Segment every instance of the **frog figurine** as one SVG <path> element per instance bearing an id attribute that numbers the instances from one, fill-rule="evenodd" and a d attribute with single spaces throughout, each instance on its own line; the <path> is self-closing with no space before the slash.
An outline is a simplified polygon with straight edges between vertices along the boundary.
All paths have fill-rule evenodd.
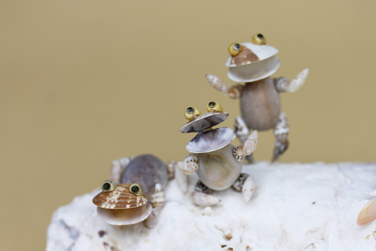
<path id="1" fill-rule="evenodd" d="M 246 173 L 242 173 L 242 160 L 253 152 L 257 146 L 258 138 L 257 130 L 254 130 L 248 137 L 244 144 L 236 147 L 230 143 L 236 136 L 234 131 L 230 128 L 224 127 L 213 129 L 212 127 L 221 123 L 226 120 L 229 114 L 223 111 L 222 107 L 219 103 L 212 101 L 206 107 L 208 113 L 203 114 L 197 109 L 192 107 L 188 107 L 185 113 L 185 118 L 190 121 L 179 130 L 183 133 L 190 133 L 195 132 L 198 134 L 186 145 L 186 149 L 190 152 L 185 158 L 183 162 L 178 162 L 177 166 L 185 175 L 191 175 L 197 172 L 199 179 L 195 187 L 195 191 L 191 193 L 190 197 L 194 204 L 201 206 L 209 206 L 216 205 L 220 200 L 216 197 L 209 194 L 214 190 L 218 191 L 228 189 L 231 185 L 235 189 L 243 192 L 244 201 L 249 201 L 252 196 L 255 187 L 253 179 Z"/>
<path id="2" fill-rule="evenodd" d="M 286 116 L 281 110 L 279 92 L 296 92 L 304 83 L 310 70 L 306 69 L 299 73 L 291 82 L 285 77 L 273 78 L 269 77 L 280 67 L 280 60 L 275 56 L 278 51 L 276 48 L 266 44 L 266 38 L 261 34 L 255 34 L 252 39 L 252 43 L 231 43 L 228 49 L 230 55 L 226 63 L 229 68 L 227 74 L 230 79 L 238 83 L 242 82 L 246 85 L 237 84 L 228 89 L 218 77 L 208 74 L 206 76 L 210 84 L 216 89 L 223 92 L 232 99 L 240 99 L 240 103 L 241 117 L 237 117 L 235 123 L 235 132 L 241 142 L 245 142 L 249 133 L 249 129 L 256 129 L 260 131 L 267 130 L 273 128 L 276 141 L 272 158 L 272 162 L 277 162 L 281 154 L 285 152 L 289 145 L 288 137 L 289 127 Z M 250 163 L 254 162 L 251 154 L 247 159 Z"/>

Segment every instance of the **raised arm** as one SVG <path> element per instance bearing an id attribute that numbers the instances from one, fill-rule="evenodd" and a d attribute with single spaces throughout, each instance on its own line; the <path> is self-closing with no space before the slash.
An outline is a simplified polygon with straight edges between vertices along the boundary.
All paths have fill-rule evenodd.
<path id="1" fill-rule="evenodd" d="M 227 88 L 221 80 L 221 79 L 216 76 L 208 74 L 207 73 L 206 77 L 209 83 L 217 90 L 225 93 L 226 95 L 227 96 L 233 99 L 235 99 L 240 98 L 243 90 L 243 86 L 239 84 L 234 85 L 229 89 L 227 89 Z"/>
<path id="2" fill-rule="evenodd" d="M 275 78 L 274 81 L 276 88 L 278 91 L 279 92 L 285 92 L 287 91 L 292 93 L 296 91 L 301 88 L 301 87 L 304 83 L 308 75 L 309 71 L 309 69 L 307 68 L 298 74 L 291 82 L 286 78 L 285 77 Z"/>
<path id="3" fill-rule="evenodd" d="M 183 162 L 178 162 L 178 167 L 180 171 L 187 175 L 191 175 L 195 173 L 197 171 L 198 167 L 198 158 L 196 154 L 188 154 L 185 158 Z"/>
<path id="4" fill-rule="evenodd" d="M 253 153 L 253 152 L 256 148 L 258 141 L 258 134 L 257 130 L 254 130 L 249 136 L 247 140 L 245 141 L 244 145 L 240 145 L 234 148 L 233 153 L 234 156 L 237 161 L 241 161 L 247 156 Z"/>

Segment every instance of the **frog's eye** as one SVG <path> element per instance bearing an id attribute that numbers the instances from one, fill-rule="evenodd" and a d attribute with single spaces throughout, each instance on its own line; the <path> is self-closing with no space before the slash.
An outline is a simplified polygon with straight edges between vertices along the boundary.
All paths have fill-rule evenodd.
<path id="1" fill-rule="evenodd" d="M 141 185 L 137 183 L 134 183 L 130 185 L 129 190 L 132 193 L 136 195 L 142 195 L 143 193 L 143 191 Z"/>
<path id="2" fill-rule="evenodd" d="M 265 45 L 266 43 L 266 38 L 260 33 L 256 34 L 252 37 L 252 42 L 257 45 Z"/>
<path id="3" fill-rule="evenodd" d="M 110 180 L 105 180 L 102 184 L 101 188 L 103 192 L 110 192 L 116 189 L 117 185 L 116 183 Z"/>
<path id="4" fill-rule="evenodd" d="M 233 43 L 229 46 L 228 50 L 231 56 L 235 56 L 239 54 L 243 49 L 242 45 L 241 45 L 238 43 Z"/>
<path id="5" fill-rule="evenodd" d="M 210 102 L 209 102 L 206 108 L 208 112 L 223 112 L 223 108 L 222 107 L 219 103 L 212 101 Z"/>
<path id="6" fill-rule="evenodd" d="M 194 119 L 197 116 L 201 115 L 201 112 L 195 108 L 191 107 L 188 107 L 186 110 L 184 115 L 186 119 L 190 121 Z"/>

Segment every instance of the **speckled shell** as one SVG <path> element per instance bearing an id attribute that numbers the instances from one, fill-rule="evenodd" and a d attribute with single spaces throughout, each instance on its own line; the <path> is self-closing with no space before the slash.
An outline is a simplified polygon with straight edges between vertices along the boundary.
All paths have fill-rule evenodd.
<path id="1" fill-rule="evenodd" d="M 130 183 L 123 184 L 119 184 L 115 190 L 110 192 L 101 192 L 93 199 L 93 203 L 97 206 L 101 208 L 110 209 L 130 209 L 139 207 L 144 205 L 148 202 L 145 196 L 141 195 L 137 196 L 129 191 Z"/>
<path id="2" fill-rule="evenodd" d="M 256 45 L 252 43 L 246 42 L 248 43 L 240 43 L 243 47 L 243 51 L 241 52 L 236 56 L 232 56 L 230 55 L 226 63 L 227 68 L 228 67 L 233 67 L 245 65 L 264 60 L 273 56 L 277 54 L 278 50 L 275 48 L 269 45 Z"/>
<path id="3" fill-rule="evenodd" d="M 210 112 L 201 115 L 197 117 L 192 121 L 189 122 L 183 126 L 180 130 L 180 132 L 185 133 L 197 132 L 202 131 L 211 127 L 219 124 L 226 120 L 229 115 L 228 113 L 224 112 Z"/>
<path id="4" fill-rule="evenodd" d="M 186 146 L 187 150 L 192 153 L 203 153 L 215 151 L 220 149 L 226 146 L 231 143 L 231 142 L 236 136 L 232 129 L 225 127 L 220 128 L 208 131 L 205 131 L 196 135 Z"/>

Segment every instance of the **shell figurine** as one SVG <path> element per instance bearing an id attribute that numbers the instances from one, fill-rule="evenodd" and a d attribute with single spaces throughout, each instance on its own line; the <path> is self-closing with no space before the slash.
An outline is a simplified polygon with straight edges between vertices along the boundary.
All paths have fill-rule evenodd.
<path id="1" fill-rule="evenodd" d="M 111 180 L 104 181 L 101 187 L 103 191 L 93 198 L 93 202 L 97 207 L 97 214 L 102 220 L 111 225 L 121 226 L 135 224 L 144 221 L 145 225 L 150 228 L 154 227 L 157 223 L 159 214 L 165 201 L 165 196 L 163 191 L 166 187 L 168 178 L 172 178 L 174 174 L 173 170 L 177 169 L 177 162 L 172 161 L 165 165 L 160 159 L 152 155 L 146 154 L 134 158 L 126 157 L 119 160 L 113 161 L 110 171 L 110 176 Z"/>
<path id="2" fill-rule="evenodd" d="M 266 38 L 261 34 L 255 34 L 252 39 L 252 43 L 231 43 L 228 49 L 230 55 L 226 63 L 229 68 L 227 74 L 230 79 L 239 83 L 245 83 L 245 85 L 237 84 L 228 89 L 220 79 L 213 75 L 206 75 L 207 79 L 212 86 L 216 89 L 223 92 L 232 99 L 240 99 L 241 117 L 237 117 L 235 123 L 235 133 L 243 144 L 248 137 L 250 129 L 262 131 L 274 128 L 274 133 L 276 140 L 272 160 L 274 162 L 278 161 L 281 154 L 285 152 L 289 144 L 288 137 L 289 127 L 285 114 L 281 112 L 281 108 L 279 92 L 296 92 L 304 83 L 309 72 L 308 68 L 299 73 L 291 82 L 286 77 L 274 78 L 269 77 L 280 67 L 280 61 L 276 55 L 278 51 L 276 48 L 266 44 Z M 249 162 L 253 162 L 253 158 L 251 154 L 247 158 Z"/>
<path id="3" fill-rule="evenodd" d="M 227 118 L 229 114 L 224 112 L 220 104 L 212 101 L 208 104 L 207 109 L 208 113 L 203 114 L 197 109 L 192 107 L 188 107 L 185 113 L 185 118 L 190 121 L 179 130 L 183 133 L 190 133 L 195 132 L 198 134 L 186 145 L 186 149 L 191 153 L 186 156 L 183 162 L 178 162 L 178 167 L 185 175 L 191 175 L 197 172 L 199 179 L 195 187 L 195 191 L 191 193 L 190 197 L 194 204 L 201 206 L 209 206 L 216 205 L 220 200 L 216 197 L 209 194 L 214 190 L 218 191 L 227 189 L 231 186 L 238 191 L 242 191 L 245 201 L 249 201 L 252 196 L 254 189 L 254 180 L 247 174 L 242 172 L 242 161 L 246 156 L 251 154 L 255 150 L 257 143 L 257 130 L 253 131 L 243 145 L 235 147 L 230 143 L 236 136 L 232 129 L 225 127 L 213 129 L 212 127 L 221 123 Z"/>

